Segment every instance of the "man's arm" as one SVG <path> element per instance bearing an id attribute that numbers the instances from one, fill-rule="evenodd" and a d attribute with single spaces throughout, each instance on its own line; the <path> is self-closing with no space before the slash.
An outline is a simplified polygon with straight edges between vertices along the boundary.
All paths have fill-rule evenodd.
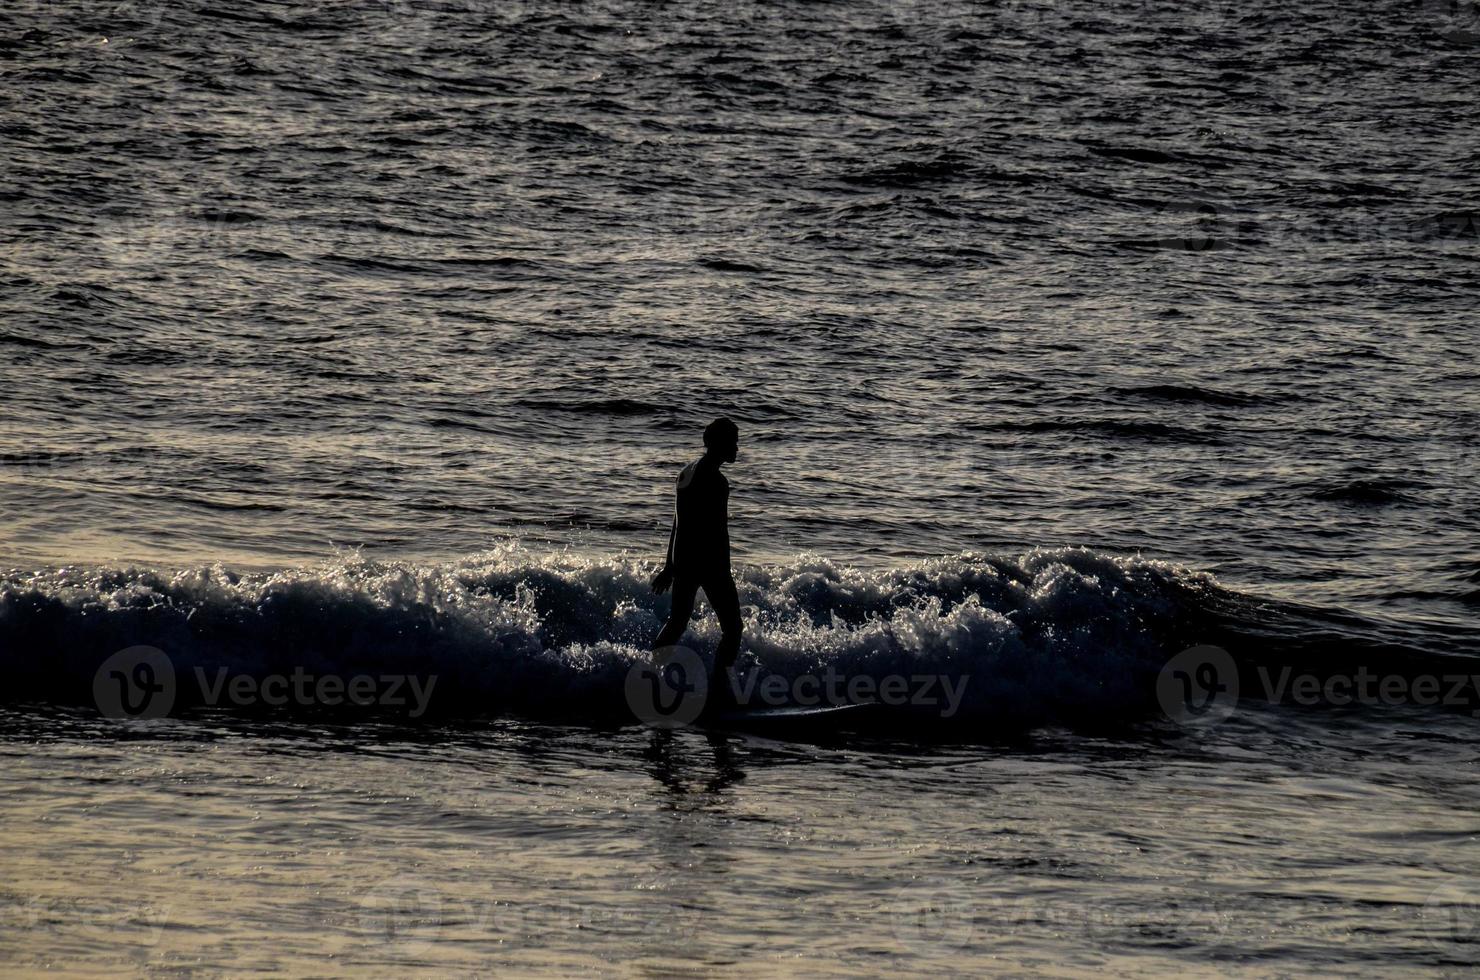
<path id="1" fill-rule="evenodd" d="M 671 584 L 673 576 L 674 546 L 675 546 L 677 517 L 676 512 L 670 532 L 664 566 L 651 581 L 651 588 L 655 593 L 661 594 L 667 590 Z"/>

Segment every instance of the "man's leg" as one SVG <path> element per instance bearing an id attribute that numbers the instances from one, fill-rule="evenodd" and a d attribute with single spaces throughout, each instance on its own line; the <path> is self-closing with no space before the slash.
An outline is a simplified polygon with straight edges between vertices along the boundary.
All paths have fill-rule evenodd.
<path id="1" fill-rule="evenodd" d="M 738 654 L 743 628 L 736 586 L 731 575 L 726 573 L 706 578 L 703 586 L 706 597 L 717 615 L 722 631 L 722 636 L 715 655 L 715 670 L 710 685 L 711 692 L 715 691 L 717 685 L 721 686 L 724 696 L 733 700 L 732 678 L 729 672 Z"/>
<path id="2" fill-rule="evenodd" d="M 698 582 L 688 577 L 675 577 L 672 586 L 672 604 L 669 619 L 654 641 L 654 650 L 678 644 L 692 616 L 698 586 Z"/>

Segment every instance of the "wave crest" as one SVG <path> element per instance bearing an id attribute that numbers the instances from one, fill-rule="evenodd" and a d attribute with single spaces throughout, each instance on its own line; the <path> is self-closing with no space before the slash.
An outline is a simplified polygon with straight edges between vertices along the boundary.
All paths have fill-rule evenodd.
<path id="1" fill-rule="evenodd" d="M 184 570 L 67 568 L 7 576 L 0 591 L 0 642 L 11 699 L 88 703 L 98 666 L 119 649 L 143 644 L 164 650 L 180 673 L 262 676 L 305 671 L 311 675 L 404 674 L 438 677 L 433 714 L 517 713 L 552 718 L 622 719 L 623 681 L 667 615 L 669 599 L 647 591 L 648 567 L 635 561 L 534 554 L 511 546 L 452 564 L 381 562 L 351 556 L 308 568 L 242 575 L 219 566 Z M 967 678 L 961 719 L 989 725 L 1125 714 L 1146 708 L 1147 679 L 1177 650 L 1208 639 L 1207 595 L 1219 589 L 1210 577 L 1159 562 L 1062 549 L 1031 552 L 1015 559 L 966 553 L 883 570 L 860 569 L 813 556 L 743 570 L 736 579 L 746 614 L 746 642 L 738 666 L 794 679 L 809 674 Z M 703 604 L 684 642 L 707 655 L 719 637 L 715 616 Z"/>

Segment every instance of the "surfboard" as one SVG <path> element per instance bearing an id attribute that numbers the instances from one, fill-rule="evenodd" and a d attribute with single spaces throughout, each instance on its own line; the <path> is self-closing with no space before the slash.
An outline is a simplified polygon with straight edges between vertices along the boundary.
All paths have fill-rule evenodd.
<path id="1" fill-rule="evenodd" d="M 798 726 L 824 727 L 856 722 L 883 706 L 876 702 L 861 702 L 836 705 L 831 704 L 768 706 L 750 708 L 738 707 L 699 717 L 699 724 L 723 728 L 764 728 Z"/>

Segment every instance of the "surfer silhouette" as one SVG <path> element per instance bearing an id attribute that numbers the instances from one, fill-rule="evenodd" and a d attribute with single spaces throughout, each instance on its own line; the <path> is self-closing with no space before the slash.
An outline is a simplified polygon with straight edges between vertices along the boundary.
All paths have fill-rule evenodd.
<path id="1" fill-rule="evenodd" d="M 673 587 L 671 615 L 653 643 L 656 650 L 678 643 L 692 615 L 698 589 L 702 588 L 721 625 L 722 637 L 715 656 L 714 674 L 708 687 L 711 705 L 716 697 L 731 700 L 734 694 L 725 680 L 739 650 L 742 627 L 737 591 L 731 572 L 727 516 L 729 484 L 720 471 L 722 464 L 735 461 L 738 450 L 738 428 L 729 418 L 717 418 L 704 429 L 705 454 L 684 468 L 677 478 L 675 512 L 664 566 L 652 580 L 652 590 L 660 594 Z"/>

